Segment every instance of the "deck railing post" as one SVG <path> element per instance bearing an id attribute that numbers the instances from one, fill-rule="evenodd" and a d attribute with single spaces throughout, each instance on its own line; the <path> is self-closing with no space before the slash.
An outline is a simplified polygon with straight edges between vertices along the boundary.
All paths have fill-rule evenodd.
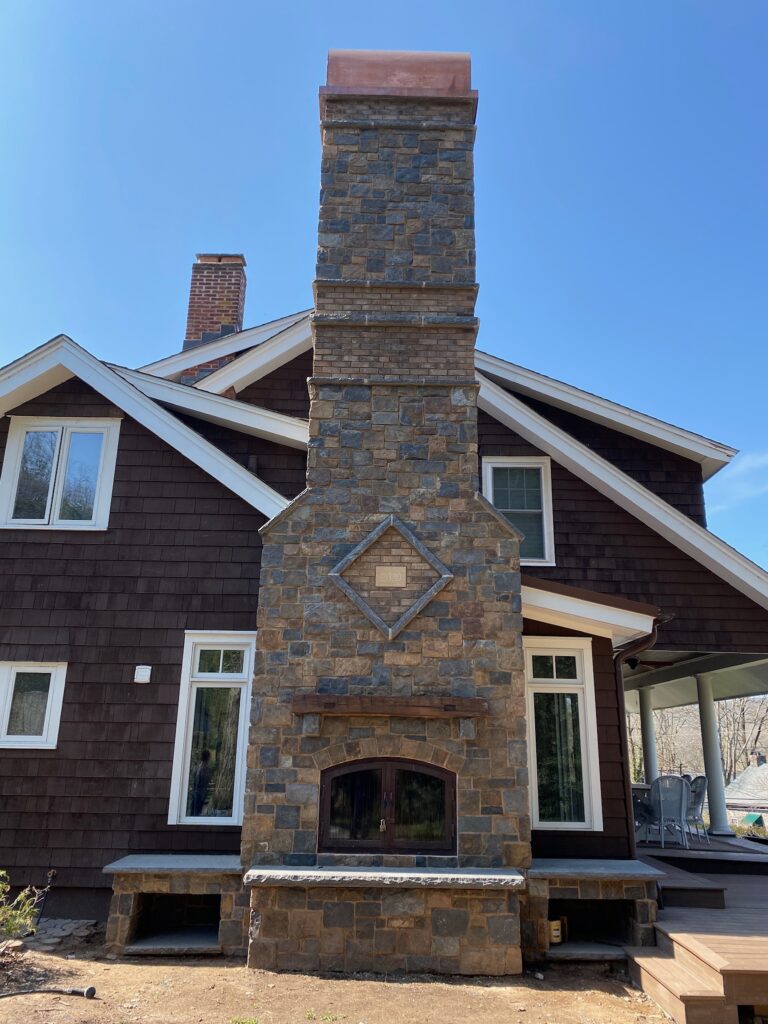
<path id="1" fill-rule="evenodd" d="M 652 709 L 651 693 L 652 687 L 640 687 L 638 691 L 643 758 L 644 772 L 644 780 L 646 784 L 652 783 L 659 775 L 658 761 L 655 730 Z"/>
<path id="2" fill-rule="evenodd" d="M 725 785 L 722 765 L 720 741 L 711 679 L 703 675 L 696 675 L 699 715 L 700 719 L 705 772 L 707 779 L 707 794 L 710 823 L 708 831 L 715 835 L 734 835 L 728 823 L 725 793 Z"/>

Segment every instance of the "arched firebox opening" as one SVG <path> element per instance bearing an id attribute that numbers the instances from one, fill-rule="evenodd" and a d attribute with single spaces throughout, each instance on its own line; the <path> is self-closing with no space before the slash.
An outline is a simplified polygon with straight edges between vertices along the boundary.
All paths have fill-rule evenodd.
<path id="1" fill-rule="evenodd" d="M 324 852 L 408 853 L 413 854 L 456 854 L 456 775 L 450 771 L 418 761 L 404 758 L 360 759 L 337 765 L 322 771 L 320 793 L 319 851 Z"/>

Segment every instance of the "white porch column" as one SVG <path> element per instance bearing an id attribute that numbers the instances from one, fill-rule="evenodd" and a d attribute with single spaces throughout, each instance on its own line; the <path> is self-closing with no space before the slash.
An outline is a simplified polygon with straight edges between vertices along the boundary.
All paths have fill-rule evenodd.
<path id="1" fill-rule="evenodd" d="M 724 775 L 722 770 L 721 751 L 711 679 L 702 675 L 696 675 L 698 702 L 705 770 L 708 784 L 707 794 L 710 822 L 709 833 L 716 835 L 733 835 L 728 823 L 725 795 Z"/>
<path id="2" fill-rule="evenodd" d="M 645 783 L 650 785 L 659 775 L 657 748 L 651 702 L 651 687 L 640 687 L 638 691 L 640 718 Z"/>

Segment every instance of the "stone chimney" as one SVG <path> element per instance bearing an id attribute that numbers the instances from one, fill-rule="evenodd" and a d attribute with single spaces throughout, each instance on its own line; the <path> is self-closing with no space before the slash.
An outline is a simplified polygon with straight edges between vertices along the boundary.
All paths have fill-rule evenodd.
<path id="1" fill-rule="evenodd" d="M 246 287 L 245 260 L 243 254 L 197 254 L 195 263 L 192 268 L 186 333 L 183 347 L 184 351 L 242 329 Z"/>
<path id="2" fill-rule="evenodd" d="M 393 970 L 407 963 L 394 927 L 380 948 L 369 930 L 353 928 L 359 896 L 344 887 L 344 866 L 506 870 L 527 866 L 530 856 L 518 533 L 478 492 L 477 393 L 473 356 L 476 331 L 473 177 L 476 95 L 470 86 L 470 60 L 466 54 L 330 52 L 327 85 L 320 90 L 322 174 L 316 275 L 307 490 L 261 530 L 264 539 L 242 846 L 253 910 L 249 965 L 266 968 Z M 459 888 L 448 896 L 390 892 L 384 917 L 410 921 L 402 930 L 419 938 L 420 970 L 514 973 L 520 970 L 518 898 L 505 895 L 504 940 L 496 942 L 485 919 L 468 928 L 467 893 Z M 421 845 L 398 838 L 397 793 L 371 798 L 376 827 L 367 847 L 338 839 L 331 799 L 337 771 L 361 773 L 357 761 L 386 773 L 393 761 L 442 778 L 446 796 L 437 838 Z M 336 869 L 338 891 L 326 890 L 315 932 L 299 932 L 314 911 L 319 867 Z M 306 868 L 306 891 L 284 894 L 282 870 Z M 443 932 L 442 907 L 458 930 Z"/>

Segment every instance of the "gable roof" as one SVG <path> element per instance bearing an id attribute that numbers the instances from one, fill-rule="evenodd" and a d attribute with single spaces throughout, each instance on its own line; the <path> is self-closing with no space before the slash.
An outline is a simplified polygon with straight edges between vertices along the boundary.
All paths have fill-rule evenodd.
<path id="1" fill-rule="evenodd" d="M 507 388 L 675 453 L 699 463 L 704 481 L 729 463 L 738 450 L 734 448 L 487 353 L 475 352 L 475 368 L 486 377 L 502 383 Z M 240 352 L 240 356 L 193 384 L 200 390 L 220 394 L 232 387 L 239 391 L 312 348 L 311 310 L 239 333 L 142 368 L 147 372 L 165 377 L 174 375 L 197 363 L 233 352 Z"/>
<path id="2" fill-rule="evenodd" d="M 630 435 L 700 463 L 705 481 L 726 464 L 738 453 L 734 448 L 603 398 L 565 383 L 489 354 L 477 350 L 475 361 L 476 369 L 489 378 L 503 383 L 508 389 L 542 401 L 613 429 Z"/>
<path id="3" fill-rule="evenodd" d="M 591 486 L 654 530 L 664 538 L 762 607 L 768 609 L 768 573 L 716 536 L 700 526 L 567 433 L 547 420 L 514 396 L 479 373 L 480 389 L 478 400 L 479 407 L 513 430 Z"/>
<path id="4" fill-rule="evenodd" d="M 82 380 L 253 507 L 270 518 L 289 503 L 285 498 L 183 423 L 177 417 L 144 393 L 109 366 L 97 359 L 65 335 L 60 335 L 0 370 L 0 416 L 73 377 Z"/>
<path id="5" fill-rule="evenodd" d="M 313 339 L 310 315 L 306 316 L 283 329 L 207 376 L 196 382 L 193 386 L 201 390 L 220 394 L 232 387 L 239 391 L 300 355 L 312 349 Z"/>
<path id="6" fill-rule="evenodd" d="M 300 320 L 309 318 L 310 310 L 303 310 L 254 327 L 239 331 L 155 361 L 140 368 L 144 372 L 164 378 L 178 377 L 187 370 L 202 363 L 243 351 L 257 345 Z"/>
<path id="7" fill-rule="evenodd" d="M 201 419 L 244 433 L 294 448 L 306 449 L 308 444 L 308 422 L 258 406 L 199 390 L 189 385 L 184 385 L 112 364 L 107 364 L 121 377 L 136 387 L 146 396 L 175 411 Z"/>

